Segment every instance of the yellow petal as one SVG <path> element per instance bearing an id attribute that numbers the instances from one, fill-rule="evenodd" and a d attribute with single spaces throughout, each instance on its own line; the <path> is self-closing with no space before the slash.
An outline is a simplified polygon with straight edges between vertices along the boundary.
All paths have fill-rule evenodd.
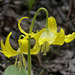
<path id="1" fill-rule="evenodd" d="M 11 56 L 15 56 L 19 53 L 11 47 L 9 41 L 10 35 L 11 37 L 12 32 L 10 32 L 6 39 L 5 44 L 5 46 L 7 50 L 11 55 Z"/>
<path id="2" fill-rule="evenodd" d="M 39 39 L 40 35 L 45 31 L 45 28 L 39 31 L 40 32 L 35 33 L 33 37 L 35 40 Z M 32 36 L 32 35 L 31 34 L 31 36 Z"/>
<path id="3" fill-rule="evenodd" d="M 57 26 L 56 21 L 54 17 L 49 17 L 48 20 L 48 29 L 53 33 L 57 33 Z"/>
<path id="4" fill-rule="evenodd" d="M 7 49 L 6 50 L 4 43 L 3 45 L 3 40 L 1 40 L 1 45 L 2 51 L 4 51 L 8 52 Z"/>
<path id="5" fill-rule="evenodd" d="M 56 38 L 54 42 L 52 43 L 58 45 L 63 45 L 65 38 L 65 34 L 63 29 L 61 29 L 59 33 L 58 33 Z"/>
<path id="6" fill-rule="evenodd" d="M 39 53 L 40 49 L 40 47 L 38 43 L 38 41 L 36 41 L 36 43 L 34 47 L 33 48 L 32 50 L 31 48 L 31 55 L 35 55 Z"/>
<path id="7" fill-rule="evenodd" d="M 19 19 L 18 23 L 18 27 L 20 31 L 21 32 L 26 35 L 29 34 L 27 33 L 21 28 L 20 24 L 23 19 L 27 18 L 29 17 L 21 17 L 23 18 Z"/>
<path id="8" fill-rule="evenodd" d="M 27 53 L 28 51 L 28 40 L 25 38 L 21 39 L 18 40 L 20 45 L 21 45 L 21 49 L 19 50 L 18 51 L 18 52 L 23 53 Z"/>
<path id="9" fill-rule="evenodd" d="M 11 56 L 8 52 L 6 48 L 3 43 L 3 40 L 1 40 L 1 44 L 2 52 L 0 49 L 0 52 L 4 54 L 6 57 L 10 58 Z"/>
<path id="10" fill-rule="evenodd" d="M 7 57 L 9 57 L 7 58 L 13 57 L 5 51 L 0 51 L 2 53 Z"/>
<path id="11" fill-rule="evenodd" d="M 21 46 L 20 50 L 18 50 L 18 52 L 26 54 L 28 54 L 28 40 L 25 38 L 17 40 L 20 42 L 18 43 L 22 45 Z M 31 52 L 31 56 L 32 55 L 38 54 L 38 53 L 40 50 L 40 46 L 38 45 L 38 41 L 36 41 L 36 43 L 34 47 L 32 48 L 30 54 Z"/>
<path id="12" fill-rule="evenodd" d="M 73 32 L 73 33 L 65 36 L 65 42 L 68 43 L 75 39 L 75 32 Z"/>
<path id="13" fill-rule="evenodd" d="M 45 42 L 47 41 L 50 45 L 51 44 L 54 42 L 55 38 L 56 38 L 54 33 L 50 32 L 49 29 L 46 29 L 41 35 L 39 38 L 39 45 L 41 45 Z"/>

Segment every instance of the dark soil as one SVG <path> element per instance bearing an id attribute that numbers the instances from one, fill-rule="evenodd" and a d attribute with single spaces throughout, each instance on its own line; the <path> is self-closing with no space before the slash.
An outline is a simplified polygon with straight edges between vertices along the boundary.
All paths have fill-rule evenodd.
<path id="1" fill-rule="evenodd" d="M 13 48 L 16 49 L 18 48 L 18 38 L 21 33 L 18 28 L 17 24 L 19 19 L 24 16 L 29 16 L 29 19 L 22 21 L 21 24 L 23 28 L 26 32 L 29 32 L 30 25 L 34 15 L 35 15 L 36 11 L 41 7 L 45 7 L 48 11 L 49 12 L 49 16 L 54 16 L 57 22 L 58 29 L 58 33 L 62 27 L 63 28 L 65 32 L 65 34 L 69 34 L 75 31 L 75 22 L 74 24 L 75 20 L 75 0 L 36 0 L 29 13 L 28 14 L 28 10 L 27 1 L 25 0 L 26 1 L 22 0 L 0 0 L 0 42 L 2 38 L 3 40 L 4 38 L 4 42 L 9 32 L 12 32 L 12 35 L 10 39 L 10 42 Z M 35 75 L 75 75 L 75 40 L 71 41 L 73 42 L 66 44 L 65 42 L 62 46 L 52 45 L 51 44 L 50 49 L 46 56 L 45 56 L 40 53 L 39 54 L 34 56 L 33 54 L 32 59 L 32 70 L 34 74 Z M 41 29 L 45 27 L 45 21 L 46 17 L 45 12 L 41 11 L 40 11 L 35 22 L 34 29 L 33 27 L 33 32 L 39 31 Z M 0 75 L 3 75 L 3 73 L 6 67 L 12 64 L 14 64 L 15 58 L 16 57 L 9 58 L 9 59 L 6 57 L 1 53 L 0 54 Z M 34 43 L 32 40 L 32 45 L 33 47 Z M 26 58 L 28 57 L 26 56 L 25 56 Z"/>

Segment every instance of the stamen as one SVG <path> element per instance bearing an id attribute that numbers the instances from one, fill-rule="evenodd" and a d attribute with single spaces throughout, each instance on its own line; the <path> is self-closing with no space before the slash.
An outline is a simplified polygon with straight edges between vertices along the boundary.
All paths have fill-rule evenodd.
<path id="1" fill-rule="evenodd" d="M 42 46 L 41 53 L 43 53 L 43 55 L 46 55 L 46 52 L 50 51 L 49 50 L 49 44 L 46 40 L 46 42 L 44 42 Z"/>

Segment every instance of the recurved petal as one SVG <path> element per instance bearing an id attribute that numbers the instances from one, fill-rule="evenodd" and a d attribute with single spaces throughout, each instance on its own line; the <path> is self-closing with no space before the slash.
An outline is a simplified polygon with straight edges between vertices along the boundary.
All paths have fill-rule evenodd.
<path id="1" fill-rule="evenodd" d="M 7 51 L 4 44 L 3 45 L 3 40 L 1 40 L 1 45 L 2 51 Z"/>
<path id="2" fill-rule="evenodd" d="M 48 26 L 49 30 L 53 33 L 57 33 L 57 26 L 56 21 L 54 17 L 49 17 L 48 20 Z"/>
<path id="3" fill-rule="evenodd" d="M 4 54 L 6 57 L 10 58 L 11 56 L 7 49 L 6 48 L 3 43 L 3 40 L 1 40 L 1 44 L 2 52 L 0 49 L 0 52 Z"/>
<path id="4" fill-rule="evenodd" d="M 56 38 L 54 42 L 52 43 L 58 45 L 63 45 L 65 38 L 65 34 L 63 29 L 61 29 L 59 33 L 58 33 Z"/>
<path id="5" fill-rule="evenodd" d="M 7 57 L 9 57 L 7 58 L 13 57 L 5 51 L 0 51 L 2 53 Z"/>
<path id="6" fill-rule="evenodd" d="M 75 39 L 75 32 L 71 33 L 73 34 L 65 35 L 65 42 L 68 43 Z"/>
<path id="7" fill-rule="evenodd" d="M 15 56 L 18 55 L 18 52 L 11 47 L 9 41 L 10 35 L 11 37 L 12 32 L 10 32 L 7 37 L 5 42 L 5 46 L 7 50 L 8 54 L 9 52 L 11 56 Z"/>
<path id="8" fill-rule="evenodd" d="M 23 18 L 19 19 L 18 23 L 18 27 L 20 31 L 21 32 L 26 35 L 28 35 L 28 33 L 27 33 L 21 28 L 20 24 L 22 20 L 27 18 L 29 17 L 21 17 Z"/>

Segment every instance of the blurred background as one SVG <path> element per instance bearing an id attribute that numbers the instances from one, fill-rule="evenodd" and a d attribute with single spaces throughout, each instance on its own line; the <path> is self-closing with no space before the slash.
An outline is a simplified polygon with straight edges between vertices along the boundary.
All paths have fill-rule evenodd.
<path id="1" fill-rule="evenodd" d="M 49 14 L 49 16 L 54 16 L 56 20 L 58 28 L 58 33 L 62 27 L 63 28 L 65 32 L 65 34 L 69 34 L 73 32 L 75 32 L 75 0 L 0 0 L 0 42 L 2 38 L 3 40 L 4 38 L 4 42 L 6 38 L 9 33 L 12 32 L 11 38 L 10 39 L 10 43 L 13 48 L 16 49 L 18 48 L 18 39 L 20 34 L 23 34 L 19 31 L 18 26 L 18 20 L 23 17 L 26 16 L 30 17 L 28 18 L 30 19 L 26 19 L 21 22 L 21 25 L 23 29 L 27 32 L 29 32 L 29 30 L 33 17 L 38 9 L 41 7 L 43 7 L 47 9 Z M 32 59 L 32 70 L 33 74 L 31 75 L 75 75 L 75 40 L 73 41 L 72 42 L 67 44 L 65 42 L 62 46 L 52 45 L 51 44 L 50 49 L 46 56 L 43 56 L 40 52 L 39 54 L 34 56 L 33 54 Z M 33 32 L 39 31 L 41 29 L 45 27 L 45 23 L 46 15 L 44 11 L 40 11 L 35 21 L 35 26 L 34 24 Z M 10 64 L 14 64 L 15 58 L 16 57 L 9 58 L 9 59 L 6 57 L 1 53 L 0 54 L 0 75 L 3 75 L 3 73 L 6 67 L 10 65 Z M 32 43 L 32 47 L 33 47 L 35 43 L 33 39 L 31 42 Z M 26 58 L 27 58 L 26 54 L 25 57 Z"/>

